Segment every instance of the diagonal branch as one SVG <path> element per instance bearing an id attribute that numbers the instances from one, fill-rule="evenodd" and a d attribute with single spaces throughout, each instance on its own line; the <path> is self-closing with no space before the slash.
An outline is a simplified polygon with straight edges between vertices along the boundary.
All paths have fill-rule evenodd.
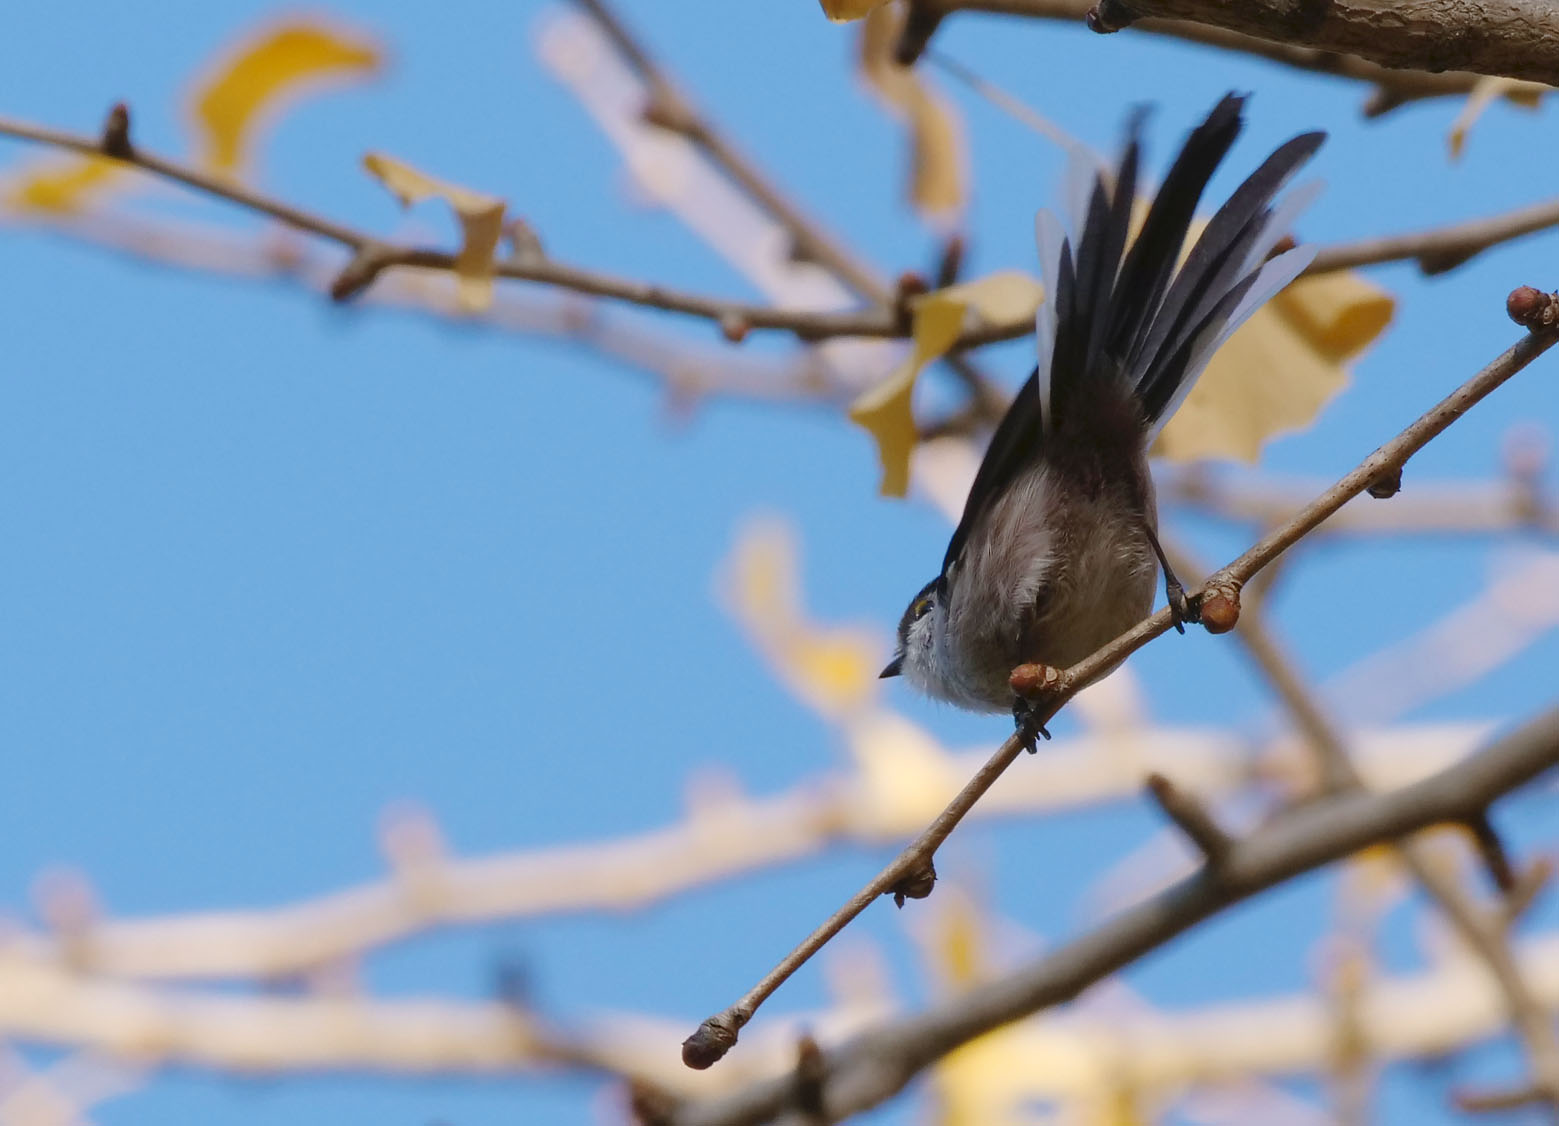
<path id="1" fill-rule="evenodd" d="M 1238 617 L 1238 593 L 1243 584 L 1384 475 L 1400 471 L 1406 461 L 1471 407 L 1559 340 L 1559 335 L 1552 331 L 1529 334 L 1370 456 L 1294 516 L 1207 580 L 1192 599 L 1200 600 L 1210 592 L 1232 605 Z M 895 892 L 930 869 L 933 855 L 967 813 L 1027 746 L 1027 739 L 1022 731 L 1009 737 L 925 831 L 734 1004 L 705 1020 L 683 1046 L 684 1061 L 695 1068 L 711 1067 L 734 1045 L 740 1030 L 774 991 L 878 897 Z M 1172 622 L 1170 609 L 1162 609 L 1074 666 L 1055 675 L 1035 699 L 1033 722 L 1040 728 L 1081 688 L 1102 676 L 1135 651 L 1170 629 Z"/>
<path id="2" fill-rule="evenodd" d="M 1419 840 L 1398 841 L 1396 851 L 1404 866 L 1449 920 L 1454 929 L 1486 965 L 1502 993 L 1508 1013 L 1526 1052 L 1532 1077 L 1531 1089 L 1549 1102 L 1559 1106 L 1559 1039 L 1551 1019 L 1520 972 L 1508 941 L 1508 917 L 1501 911 L 1482 911 L 1453 877 L 1438 868 Z M 1303 677 L 1266 624 L 1260 599 L 1248 599 L 1236 628 L 1236 637 L 1281 700 L 1318 761 L 1325 788 L 1335 792 L 1362 792 L 1363 784 L 1342 733 L 1307 686 Z M 1193 561 L 1172 550 L 1185 574 L 1199 572 Z M 1487 826 L 1486 813 L 1471 820 Z"/>
<path id="3" fill-rule="evenodd" d="M 822 1057 L 820 1084 L 826 1118 L 833 1122 L 876 1105 L 899 1091 L 918 1071 L 966 1043 L 1009 1022 L 1072 999 L 1088 987 L 1228 907 L 1274 885 L 1354 853 L 1440 823 L 1463 821 L 1559 763 L 1559 708 L 1545 712 L 1468 759 L 1421 782 L 1384 794 L 1342 793 L 1295 810 L 1234 844 L 1217 870 L 1205 869 L 1116 916 L 1013 974 L 980 987 L 928 1012 L 875 1028 Z M 673 1116 L 674 1126 L 751 1126 L 779 1118 L 795 1107 L 793 1082 L 760 1082 L 733 1097 L 687 1106 Z"/>
<path id="4" fill-rule="evenodd" d="M 648 89 L 650 100 L 644 111 L 646 119 L 678 132 L 779 224 L 789 236 L 793 253 L 820 265 L 860 297 L 879 309 L 893 309 L 896 303 L 894 287 L 812 217 L 801 210 L 752 161 L 681 93 L 671 78 L 613 10 L 607 0 L 576 0 L 609 38 Z M 975 408 L 991 422 L 1000 417 L 1005 405 L 1002 394 L 968 357 L 952 354 L 944 360 L 968 389 Z M 898 332 L 887 335 L 907 335 L 907 323 L 899 317 Z"/>

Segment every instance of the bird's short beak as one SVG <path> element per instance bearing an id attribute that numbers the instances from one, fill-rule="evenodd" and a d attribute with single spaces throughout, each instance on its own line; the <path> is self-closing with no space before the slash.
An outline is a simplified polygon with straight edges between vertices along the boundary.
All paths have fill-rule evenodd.
<path id="1" fill-rule="evenodd" d="M 903 661 L 903 655 L 901 654 L 894 657 L 879 675 L 879 678 L 888 678 L 897 676 L 901 674 Z"/>

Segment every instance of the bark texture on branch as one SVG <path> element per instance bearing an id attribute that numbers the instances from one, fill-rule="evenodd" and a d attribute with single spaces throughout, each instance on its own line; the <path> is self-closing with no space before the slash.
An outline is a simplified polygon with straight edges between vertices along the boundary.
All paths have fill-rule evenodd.
<path id="1" fill-rule="evenodd" d="M 1193 21 L 1269 40 L 1352 54 L 1384 66 L 1432 71 L 1461 70 L 1526 79 L 1552 85 L 1559 82 L 1559 5 L 1550 0 L 1128 0 L 1127 7 L 1137 15 Z"/>

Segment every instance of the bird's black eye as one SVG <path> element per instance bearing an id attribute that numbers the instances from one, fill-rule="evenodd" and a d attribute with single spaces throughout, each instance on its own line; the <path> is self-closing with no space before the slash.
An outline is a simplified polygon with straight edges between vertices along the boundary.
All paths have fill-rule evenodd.
<path id="1" fill-rule="evenodd" d="M 918 620 L 931 611 L 933 604 L 933 599 L 931 595 L 927 594 L 916 599 L 911 608 L 911 620 Z"/>

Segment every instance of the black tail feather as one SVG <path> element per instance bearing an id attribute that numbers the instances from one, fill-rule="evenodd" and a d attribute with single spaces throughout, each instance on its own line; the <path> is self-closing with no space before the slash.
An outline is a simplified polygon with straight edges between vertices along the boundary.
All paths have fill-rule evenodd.
<path id="1" fill-rule="evenodd" d="M 1302 260 L 1290 257 L 1261 275 L 1260 251 L 1283 232 L 1271 230 L 1272 199 L 1318 147 L 1325 135 L 1305 133 L 1278 147 L 1217 211 L 1176 270 L 1198 204 L 1207 184 L 1241 130 L 1244 98 L 1231 93 L 1191 132 L 1160 186 L 1136 239 L 1128 243 L 1140 161 L 1139 113 L 1132 118 L 1123 155 L 1113 178 L 1101 171 L 1093 180 L 1075 250 L 1070 239 L 1061 242 L 1058 266 L 1045 299 L 1055 324 L 1051 352 L 1022 387 L 992 438 L 943 563 L 944 580 L 984 512 L 1020 475 L 1042 457 L 1047 433 L 1063 426 L 1083 440 L 1113 441 L 1122 435 L 1089 430 L 1122 425 L 1119 409 L 1109 409 L 1095 416 L 1088 406 L 1122 401 L 1120 395 L 1101 394 L 1103 382 L 1112 382 L 1136 399 L 1140 425 L 1149 430 L 1160 422 L 1205 363 L 1222 332 L 1297 273 Z"/>

